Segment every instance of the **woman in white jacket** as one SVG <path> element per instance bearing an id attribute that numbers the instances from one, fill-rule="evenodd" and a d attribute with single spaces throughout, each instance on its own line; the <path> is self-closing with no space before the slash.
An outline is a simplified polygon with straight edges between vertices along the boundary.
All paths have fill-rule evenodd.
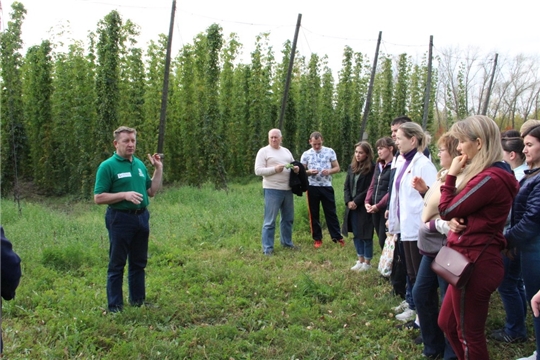
<path id="1" fill-rule="evenodd" d="M 399 233 L 403 247 L 408 278 L 407 291 L 412 294 L 412 289 L 416 279 L 421 259 L 417 244 L 419 227 L 422 223 L 421 219 L 424 203 L 422 196 L 412 187 L 412 182 L 415 177 L 423 178 L 427 184 L 435 183 L 437 171 L 434 165 L 422 152 L 429 142 L 429 137 L 417 123 L 409 122 L 400 125 L 397 132 L 396 141 L 400 154 L 396 162 L 395 177 L 392 185 L 388 217 L 388 232 L 394 234 Z M 399 320 L 405 321 L 416 314 L 410 311 L 395 317 Z M 409 303 L 409 310 L 415 310 L 414 303 Z"/>

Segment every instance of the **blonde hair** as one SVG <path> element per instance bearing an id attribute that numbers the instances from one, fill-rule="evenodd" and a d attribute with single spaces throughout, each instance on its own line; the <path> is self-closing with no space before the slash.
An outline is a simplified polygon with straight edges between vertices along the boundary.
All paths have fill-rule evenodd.
<path id="1" fill-rule="evenodd" d="M 471 179 L 489 167 L 494 163 L 503 159 L 503 151 L 500 139 L 500 130 L 494 121 L 489 117 L 481 115 L 475 115 L 459 121 L 454 124 L 450 129 L 450 133 L 461 141 L 472 141 L 481 140 L 481 146 L 477 154 L 470 160 L 470 164 L 467 165 L 463 173 L 463 180 L 458 186 L 457 191 L 460 192 Z"/>
<path id="2" fill-rule="evenodd" d="M 412 122 L 407 122 L 400 125 L 398 129 L 402 130 L 402 131 L 407 139 L 411 139 L 414 136 L 417 140 L 417 148 L 416 146 L 418 152 L 423 152 L 431 140 L 431 136 L 425 132 L 419 124 Z"/>
<path id="3" fill-rule="evenodd" d="M 113 136 L 117 141 L 119 138 L 121 133 L 126 132 L 130 134 L 132 133 L 136 135 L 137 135 L 137 131 L 133 128 L 132 128 L 125 126 L 121 126 L 113 132 Z"/>

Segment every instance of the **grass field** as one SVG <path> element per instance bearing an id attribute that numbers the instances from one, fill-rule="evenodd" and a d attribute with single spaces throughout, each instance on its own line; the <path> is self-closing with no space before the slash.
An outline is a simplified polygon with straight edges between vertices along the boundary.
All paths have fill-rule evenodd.
<path id="1" fill-rule="evenodd" d="M 332 243 L 327 235 L 321 249 L 313 249 L 309 232 L 306 197 L 295 197 L 295 221 L 293 241 L 302 248 L 299 252 L 281 249 L 277 237 L 275 256 L 263 257 L 260 243 L 263 203 L 260 179 L 241 184 L 231 184 L 228 191 L 215 191 L 210 185 L 201 189 L 185 187 L 167 187 L 151 203 L 151 233 L 147 274 L 147 300 L 157 307 L 136 308 L 127 306 L 122 313 L 107 313 L 105 288 L 108 251 L 108 240 L 104 222 L 105 207 L 88 202 L 73 202 L 66 199 L 24 199 L 20 211 L 11 199 L 1 199 L 1 221 L 8 237 L 23 260 L 23 277 L 15 300 L 2 303 L 2 322 L 5 359 L 421 359 L 422 347 L 412 343 L 419 331 L 395 329 L 397 323 L 390 309 L 402 300 L 392 295 L 389 283 L 374 270 L 358 274 L 349 270 L 357 258 L 350 237 L 344 249 Z M 488 341 L 492 359 L 512 359 L 532 353 L 535 348 L 530 327 L 531 340 L 524 344 L 500 344 Z M 487 332 L 502 326 L 504 318 L 499 296 L 494 294 L 487 326 Z M 344 213 L 342 188 L 345 174 L 338 174 L 334 179 L 339 215 Z M 381 253 L 376 245 L 375 265 Z"/>

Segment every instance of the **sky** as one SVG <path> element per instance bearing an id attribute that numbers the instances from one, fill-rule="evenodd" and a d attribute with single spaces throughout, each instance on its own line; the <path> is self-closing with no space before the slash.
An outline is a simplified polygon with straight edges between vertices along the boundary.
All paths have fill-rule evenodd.
<path id="1" fill-rule="evenodd" d="M 334 71 L 341 68 L 341 61 L 344 47 L 349 46 L 356 52 L 361 52 L 373 59 L 378 36 L 382 31 L 381 53 L 397 55 L 405 52 L 412 56 L 419 58 L 428 51 L 429 40 L 432 35 L 435 55 L 442 50 L 451 48 L 463 50 L 471 49 L 482 54 L 497 53 L 501 56 L 536 55 L 540 53 L 540 31 L 537 24 L 540 5 L 530 0 L 516 0 L 498 6 L 496 2 L 484 0 L 456 0 L 452 2 L 425 0 L 373 0 L 369 1 L 339 0 L 326 1 L 308 0 L 193 0 L 176 2 L 175 23 L 173 37 L 173 57 L 183 45 L 191 43 L 197 34 L 203 32 L 214 22 L 222 26 L 224 37 L 235 31 L 244 47 L 239 61 L 249 64 L 257 35 L 269 32 L 275 56 L 280 59 L 284 41 L 293 40 L 299 13 L 301 20 L 297 49 L 301 55 L 309 59 L 311 53 L 328 56 L 330 66 Z M 21 0 L 27 11 L 23 25 L 22 34 L 25 49 L 47 39 L 59 39 L 52 36 L 62 28 L 70 30 L 72 39 L 85 40 L 88 32 L 97 30 L 97 22 L 113 10 L 118 10 L 124 21 L 129 19 L 140 26 L 139 45 L 144 49 L 150 40 L 157 40 L 160 33 L 168 34 L 173 0 Z M 2 7 L 1 29 L 6 29 L 13 0 L 0 0 Z"/>

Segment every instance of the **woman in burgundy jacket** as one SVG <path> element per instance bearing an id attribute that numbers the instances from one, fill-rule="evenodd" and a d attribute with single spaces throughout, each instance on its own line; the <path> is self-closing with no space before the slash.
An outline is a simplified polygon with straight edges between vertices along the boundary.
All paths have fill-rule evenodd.
<path id="1" fill-rule="evenodd" d="M 503 152 L 500 140 L 500 132 L 495 122 L 486 116 L 477 115 L 459 121 L 452 126 L 450 133 L 459 139 L 458 151 L 462 154 L 453 160 L 447 175 L 445 184 L 441 186 L 441 197 L 439 208 L 441 219 L 458 221 L 467 227 L 460 232 L 449 231 L 447 246 L 456 250 L 476 262 L 474 271 L 466 287 L 460 290 L 450 285 L 446 293 L 439 316 L 438 322 L 459 359 L 467 359 L 482 360 L 489 359 L 485 335 L 485 325 L 487 317 L 490 297 L 502 281 L 504 272 L 501 252 L 506 246 L 503 229 L 514 198 L 518 191 L 519 186 L 509 166 L 502 161 Z M 463 171 L 463 180 L 456 188 L 456 176 Z"/>

